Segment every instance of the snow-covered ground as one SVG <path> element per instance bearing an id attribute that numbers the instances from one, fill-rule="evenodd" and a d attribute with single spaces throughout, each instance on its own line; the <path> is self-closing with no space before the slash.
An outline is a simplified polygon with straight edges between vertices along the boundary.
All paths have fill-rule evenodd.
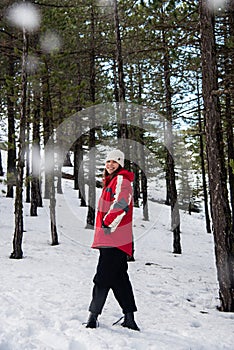
<path id="1" fill-rule="evenodd" d="M 138 310 L 135 316 L 141 332 L 132 331 L 117 325 L 111 326 L 121 315 L 121 310 L 110 291 L 103 313 L 99 320 L 99 329 L 86 329 L 84 324 L 87 320 L 92 288 L 92 281 L 98 257 L 98 251 L 90 249 L 94 231 L 85 229 L 86 208 L 80 208 L 76 190 L 72 189 L 72 181 L 63 180 L 64 195 L 58 195 L 57 212 L 57 221 L 60 245 L 51 247 L 48 211 L 48 202 L 44 201 L 44 207 L 38 210 L 38 217 L 31 217 L 29 204 L 24 203 L 25 227 L 23 242 L 24 259 L 18 260 L 8 259 L 12 249 L 12 240 L 14 228 L 14 200 L 7 198 L 1 192 L 0 199 L 0 264 L 1 268 L 0 301 L 0 350 L 29 350 L 33 349 L 46 350 L 88 350 L 92 349 L 139 350 L 143 349 L 152 350 L 208 350 L 233 349 L 234 337 L 234 313 L 220 313 L 216 308 L 219 304 L 218 292 L 212 235 L 206 233 L 203 214 L 189 214 L 181 211 L 182 245 L 183 255 L 172 254 L 172 234 L 170 230 L 170 208 L 153 202 L 149 202 L 150 222 L 142 221 L 142 209 L 134 209 L 135 262 L 129 263 L 129 273 L 134 289 Z"/>

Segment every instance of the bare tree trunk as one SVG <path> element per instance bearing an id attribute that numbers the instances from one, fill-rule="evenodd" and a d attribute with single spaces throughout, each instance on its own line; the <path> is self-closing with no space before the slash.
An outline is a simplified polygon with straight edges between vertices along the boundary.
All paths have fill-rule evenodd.
<path id="1" fill-rule="evenodd" d="M 141 112 L 139 116 L 140 120 L 139 143 L 140 163 L 141 173 L 140 171 L 141 177 L 141 183 L 142 195 L 143 215 L 143 220 L 148 221 L 149 221 L 148 201 L 148 189 L 146 171 L 145 157 L 144 146 L 144 132 L 142 126 L 143 128 L 143 117 Z"/>
<path id="2" fill-rule="evenodd" d="M 133 199 L 134 207 L 139 207 L 140 191 L 140 178 L 139 157 L 138 151 L 139 133 L 139 129 L 133 125 L 130 125 L 128 129 L 128 136 L 130 140 L 134 140 L 135 141 L 132 146 L 130 150 L 130 156 L 133 160 L 135 155 L 135 161 L 132 161 L 132 170 L 134 174 L 133 191 Z M 130 100 L 134 100 L 134 96 L 133 77 L 133 68 L 131 67 L 129 76 L 130 83 L 130 87 L 129 92 Z M 131 114 L 131 118 L 134 117 L 134 109 L 132 108 Z"/>
<path id="3" fill-rule="evenodd" d="M 117 102 L 120 102 L 119 110 L 120 122 L 118 129 L 118 137 L 121 141 L 122 150 L 124 151 L 125 155 L 125 167 L 130 171 L 130 153 L 127 141 L 128 137 L 128 130 L 126 114 L 125 105 L 124 106 L 125 98 L 125 91 L 124 72 L 123 67 L 122 46 L 120 28 L 118 6 L 117 0 L 113 0 L 114 10 L 114 23 L 115 29 L 116 51 L 116 58 L 118 70 L 118 98 Z"/>
<path id="4" fill-rule="evenodd" d="M 96 180 L 95 176 L 96 162 L 96 153 L 94 145 L 95 139 L 95 129 L 91 129 L 89 137 L 90 141 L 89 142 L 89 180 L 88 178 L 89 183 L 89 187 L 88 192 L 89 190 L 88 199 L 88 208 L 87 221 L 86 228 L 92 229 L 94 228 L 95 218 L 96 195 Z M 95 116 L 90 117 L 93 119 L 94 117 Z"/>
<path id="5" fill-rule="evenodd" d="M 88 178 L 89 183 L 88 206 L 87 221 L 86 228 L 94 229 L 95 218 L 96 196 L 96 178 L 95 174 L 96 170 L 96 154 L 95 147 L 96 143 L 95 136 L 95 106 L 92 110 L 92 115 L 90 116 L 89 147 L 89 180 Z M 90 92 L 91 100 L 94 104 L 96 99 L 95 98 L 96 91 L 95 90 L 95 46 L 94 48 L 95 42 L 95 28 L 94 15 L 93 8 L 91 8 L 91 34 L 92 36 L 90 58 Z"/>
<path id="6" fill-rule="evenodd" d="M 41 161 L 40 152 L 40 95 L 39 86 L 34 87 L 34 97 L 35 99 L 34 104 L 35 106 L 33 122 L 32 148 L 32 169 L 31 192 L 31 201 L 30 216 L 37 216 L 37 208 L 42 206 L 42 200 L 40 184 L 40 165 Z"/>
<path id="7" fill-rule="evenodd" d="M 52 245 L 58 245 L 58 239 L 56 223 L 56 204 L 55 191 L 54 166 L 55 168 L 54 159 L 54 123 L 52 106 L 49 79 L 49 71 L 46 59 L 45 62 L 45 73 L 43 83 L 43 116 L 44 134 L 45 154 L 45 198 L 49 197 L 50 203 L 50 213 L 51 233 Z"/>
<path id="8" fill-rule="evenodd" d="M 199 87 L 198 76 L 197 79 L 197 83 L 198 103 L 198 115 L 199 131 L 200 151 L 201 164 L 202 174 L 203 191 L 204 199 L 204 204 L 206 223 L 206 227 L 207 233 L 211 233 L 210 217 L 209 213 L 208 204 L 208 197 L 206 179 L 205 163 L 204 150 L 203 138 L 204 132 L 202 124 L 201 109 L 200 96 Z"/>
<path id="9" fill-rule="evenodd" d="M 22 86 L 21 99 L 20 122 L 19 144 L 18 148 L 17 171 L 16 186 L 15 209 L 15 228 L 13 242 L 13 251 L 10 256 L 10 258 L 17 259 L 21 259 L 23 256 L 22 246 L 23 232 L 23 183 L 25 160 L 24 162 L 25 152 L 25 139 L 26 117 L 26 109 L 27 87 L 27 77 L 26 66 L 28 51 L 28 36 L 26 33 L 25 29 L 23 29 L 23 43 L 22 66 Z"/>
<path id="10" fill-rule="evenodd" d="M 134 175 L 133 190 L 133 195 L 134 207 L 135 207 L 139 208 L 140 190 L 140 184 L 139 167 L 137 163 L 133 162 L 133 171 Z M 137 150 L 138 149 L 134 148 L 133 152 L 137 152 Z"/>
<path id="11" fill-rule="evenodd" d="M 43 128 L 44 146 L 47 146 L 46 145 L 49 140 L 51 131 L 52 109 L 50 97 L 49 75 L 49 70 L 48 65 L 46 60 L 45 58 L 44 63 L 45 71 L 43 72 L 42 85 L 43 108 Z M 45 165 L 45 183 L 44 194 L 44 198 L 49 199 L 50 195 L 50 189 L 49 178 L 48 180 L 49 175 L 47 171 L 50 165 L 50 156 L 46 151 L 47 149 L 45 148 L 45 153 L 44 157 Z"/>
<path id="12" fill-rule="evenodd" d="M 168 45 L 167 44 L 165 35 L 164 30 L 162 33 L 165 53 L 164 54 L 164 75 L 165 83 L 166 105 L 166 113 L 167 117 L 166 128 L 166 141 L 165 143 L 167 148 L 166 151 L 166 164 L 167 170 L 166 174 L 168 183 L 170 199 L 171 211 L 171 225 L 173 233 L 173 253 L 178 254 L 182 253 L 180 238 L 180 217 L 179 210 L 177 193 L 175 175 L 175 170 L 173 146 L 172 116 L 172 98 L 170 76 L 170 72 L 169 55 L 167 49 Z"/>
<path id="13" fill-rule="evenodd" d="M 141 171 L 141 181 L 142 193 L 143 201 L 142 199 L 143 207 L 143 220 L 148 221 L 149 221 L 148 203 L 147 184 L 147 178 L 145 173 L 142 169 Z"/>
<path id="14" fill-rule="evenodd" d="M 113 77 L 114 91 L 115 101 L 118 102 L 119 102 L 119 95 L 118 80 L 118 76 L 117 78 L 118 73 L 117 72 L 116 57 L 114 57 L 113 62 Z"/>
<path id="15" fill-rule="evenodd" d="M 142 198 L 143 210 L 143 220 L 148 221 L 149 221 L 148 199 L 148 188 L 146 172 L 146 164 L 144 147 L 145 143 L 144 136 L 143 119 L 143 115 L 140 110 L 139 113 L 139 140 L 138 138 L 139 145 L 138 145 L 140 157 L 141 177 Z M 139 104 L 141 104 L 142 96 L 142 74 L 140 66 L 138 66 L 139 71 L 138 72 L 138 98 Z"/>
<path id="16" fill-rule="evenodd" d="M 30 169 L 30 97 L 28 96 L 27 106 L 27 110 L 26 117 L 27 118 L 26 123 L 26 149 L 25 147 L 26 155 L 26 202 L 29 203 L 30 203 L 31 196 L 30 195 L 31 188 Z"/>
<path id="17" fill-rule="evenodd" d="M 51 167 L 50 171 L 48 175 L 49 185 L 49 189 L 50 209 L 50 214 L 51 234 L 51 244 L 52 246 L 57 245 L 59 244 L 58 239 L 57 229 L 56 220 L 56 204 L 55 185 L 54 166 L 54 143 L 53 136 L 50 140 L 51 147 L 50 148 L 51 153 L 50 157 Z"/>
<path id="18" fill-rule="evenodd" d="M 86 207 L 86 203 L 85 186 L 84 176 L 83 159 L 82 137 L 80 137 L 76 142 L 74 146 L 74 176 L 75 182 L 74 186 L 78 191 L 78 196 L 81 200 L 80 205 L 82 207 Z"/>
<path id="19" fill-rule="evenodd" d="M 228 163 L 228 171 L 229 185 L 230 199 L 232 211 L 232 230 L 234 233 L 234 176 L 233 169 L 231 165 L 231 163 L 234 159 L 234 146 L 233 141 L 234 143 L 233 130 L 233 117 L 231 111 L 231 98 L 230 94 L 226 94 L 225 100 L 225 111 L 226 127 L 227 143 Z"/>
<path id="20" fill-rule="evenodd" d="M 3 176 L 4 174 L 3 169 L 2 162 L 1 149 L 0 152 L 0 176 Z"/>
<path id="21" fill-rule="evenodd" d="M 8 142 L 7 173 L 7 192 L 6 197 L 13 198 L 14 193 L 13 187 L 16 183 L 16 156 L 15 133 L 15 114 L 13 98 L 14 94 L 13 80 L 14 74 L 14 62 L 11 56 L 9 56 L 8 61 L 8 71 L 9 77 L 8 81 L 9 86 L 7 88 L 7 104 L 8 126 Z"/>
<path id="22" fill-rule="evenodd" d="M 165 157 L 165 174 L 166 188 L 166 192 L 165 205 L 169 205 L 168 206 L 171 204 L 170 193 L 170 189 L 169 174 L 167 161 L 167 157 Z M 167 154 L 167 150 L 165 150 L 166 152 Z"/>
<path id="23" fill-rule="evenodd" d="M 82 134 L 75 143 L 74 148 L 74 188 L 78 190 L 78 197 L 80 200 L 80 206 L 82 207 L 86 207 L 86 199 L 85 188 L 84 169 L 83 158 L 84 152 L 82 142 Z M 81 71 L 81 67 L 79 61 L 77 64 L 77 84 L 80 86 L 82 82 Z M 81 92 L 79 89 L 77 97 L 77 101 L 78 111 L 82 111 L 82 97 Z M 79 126 L 75 126 L 77 127 L 81 127 L 81 125 Z"/>
<path id="24" fill-rule="evenodd" d="M 118 93 L 119 93 L 118 102 L 125 102 L 125 87 L 124 78 L 123 65 L 122 48 L 119 19 L 118 9 L 118 5 L 117 0 L 113 0 L 114 10 L 114 21 L 115 29 L 116 49 L 116 58 L 118 69 L 118 88 L 119 86 Z"/>
<path id="25" fill-rule="evenodd" d="M 199 6 L 201 37 L 201 53 L 203 81 L 203 95 L 205 112 L 206 128 L 206 135 L 208 162 L 208 169 L 211 203 L 211 210 L 215 248 L 216 263 L 219 283 L 220 307 L 220 311 L 234 312 L 234 239 L 232 230 L 230 209 L 229 205 L 226 178 L 226 173 L 223 144 L 222 135 L 221 116 L 219 99 L 215 92 L 218 88 L 217 70 L 215 38 L 214 33 L 214 14 L 208 9 L 206 0 L 199 0 Z"/>
<path id="26" fill-rule="evenodd" d="M 70 159 L 70 155 L 69 150 L 66 154 L 66 156 L 63 163 L 59 161 L 57 162 L 56 167 L 57 185 L 57 193 L 59 194 L 63 194 L 62 183 L 62 168 L 63 166 L 67 166 L 72 167 L 71 161 Z M 59 112 L 57 117 L 56 119 L 58 120 L 54 120 L 54 124 L 56 128 L 57 127 L 63 122 L 64 110 L 63 112 L 62 94 L 60 90 L 59 89 L 58 95 L 59 93 Z M 59 140 L 60 146 L 63 146 L 60 144 L 67 140 Z"/>
<path id="27" fill-rule="evenodd" d="M 228 166 L 228 171 L 229 187 L 231 207 L 232 217 L 232 232 L 234 232 L 234 176 L 233 169 L 231 163 L 234 159 L 234 145 L 233 124 L 233 120 L 232 105 L 233 101 L 234 79 L 234 58 L 232 54 L 229 58 L 230 51 L 224 55 L 225 73 L 225 90 L 231 92 L 226 93 L 225 100 L 225 117 L 226 121 L 225 126 L 226 126 L 227 144 Z M 228 19 L 226 24 L 225 29 L 229 28 L 229 31 L 225 33 L 226 35 L 225 41 L 234 43 L 234 5 L 233 1 L 230 1 L 228 12 Z"/>

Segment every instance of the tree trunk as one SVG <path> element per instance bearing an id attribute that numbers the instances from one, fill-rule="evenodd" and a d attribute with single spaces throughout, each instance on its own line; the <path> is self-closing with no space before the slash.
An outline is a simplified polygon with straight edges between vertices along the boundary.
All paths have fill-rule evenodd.
<path id="1" fill-rule="evenodd" d="M 24 159 L 25 155 L 25 139 L 26 117 L 26 109 L 27 87 L 27 74 L 26 69 L 28 50 L 28 36 L 26 33 L 25 29 L 23 29 L 23 43 L 22 66 L 22 87 L 21 98 L 20 121 L 19 144 L 18 148 L 17 171 L 16 186 L 15 209 L 15 228 L 13 242 L 13 251 L 10 256 L 10 258 L 17 259 L 21 259 L 23 256 L 22 246 L 23 232 L 23 187 L 24 167 L 25 163 Z"/>
<path id="2" fill-rule="evenodd" d="M 116 58 L 118 69 L 118 91 L 119 95 L 118 98 L 118 102 L 125 102 L 125 87 L 124 78 L 123 65 L 122 48 L 119 19 L 118 11 L 118 7 L 117 0 L 113 0 L 114 10 L 114 21 L 115 29 L 116 49 Z"/>
<path id="3" fill-rule="evenodd" d="M 228 166 L 228 171 L 229 187 L 232 216 L 232 232 L 234 232 L 234 173 L 231 164 L 234 160 L 234 147 L 233 124 L 233 120 L 232 105 L 233 101 L 234 77 L 233 79 L 234 73 L 234 67 L 233 69 L 234 62 L 234 58 L 232 54 L 229 59 L 229 53 L 224 55 L 225 73 L 225 90 L 231 92 L 226 93 L 225 100 L 225 116 L 226 124 L 225 122 L 226 130 L 227 144 Z M 234 3 L 230 1 L 230 4 L 228 10 L 228 20 L 224 29 L 229 28 L 229 32 L 226 32 L 226 36 L 225 41 L 228 41 L 234 43 Z"/>
<path id="4" fill-rule="evenodd" d="M 51 170 L 49 174 L 49 182 L 50 208 L 50 214 L 51 234 L 51 244 L 52 246 L 57 245 L 59 244 L 58 239 L 57 229 L 56 220 L 56 197 L 55 192 L 54 173 L 54 164 L 52 164 Z M 51 162 L 54 163 L 53 153 L 52 151 L 51 158 Z M 53 143 L 53 139 L 51 142 Z"/>
<path id="5" fill-rule="evenodd" d="M 182 253 L 180 238 L 180 218 L 176 186 L 175 171 L 173 144 L 172 118 L 172 92 L 170 78 L 170 69 L 169 54 L 167 48 L 168 47 L 164 30 L 162 33 L 165 53 L 164 54 L 164 77 L 165 83 L 166 105 L 166 114 L 167 118 L 166 127 L 166 138 L 165 142 L 166 146 L 166 167 L 167 171 L 166 173 L 168 184 L 170 200 L 171 210 L 171 226 L 173 233 L 173 253 L 178 254 Z"/>
<path id="6" fill-rule="evenodd" d="M 143 115 L 141 111 L 139 111 L 139 133 L 138 131 L 139 137 L 138 141 L 139 143 L 138 147 L 139 149 L 140 157 L 141 179 L 142 196 L 143 212 L 143 220 L 148 221 L 149 221 L 148 199 L 148 188 L 146 172 L 146 164 L 144 147 L 145 143 L 144 136 L 143 119 Z M 142 75 L 141 68 L 142 67 L 138 66 L 138 98 L 139 104 L 141 104 L 142 96 Z"/>
<path id="7" fill-rule="evenodd" d="M 139 168 L 138 166 L 134 161 L 133 166 L 134 179 L 133 186 L 133 197 L 134 207 L 135 207 L 139 208 L 140 190 L 140 183 Z"/>
<path id="8" fill-rule="evenodd" d="M 206 223 L 206 227 L 207 233 L 211 233 L 210 217 L 209 213 L 208 204 L 208 197 L 206 179 L 205 163 L 204 150 L 203 138 L 204 132 L 202 124 L 201 110 L 200 95 L 198 77 L 197 78 L 197 84 L 198 104 L 198 115 L 199 131 L 200 151 L 201 166 L 202 172 L 203 193 L 204 197 L 204 204 Z"/>
<path id="9" fill-rule="evenodd" d="M 167 161 L 167 157 L 166 155 L 165 157 L 165 174 L 166 188 L 166 192 L 165 205 L 169 206 L 171 203 L 170 194 L 170 190 L 169 173 Z M 167 156 L 167 151 L 167 150 L 165 147 L 165 152 Z"/>
<path id="10" fill-rule="evenodd" d="M 86 228 L 94 229 L 95 218 L 96 196 L 96 152 L 95 148 L 96 144 L 95 137 L 95 106 L 92 110 L 92 115 L 90 116 L 90 120 L 89 129 L 90 127 L 89 136 L 89 177 L 88 182 L 89 180 L 88 206 L 87 221 Z M 95 72 L 96 74 L 95 65 L 95 29 L 94 12 L 92 7 L 91 9 L 91 26 L 92 30 L 91 34 L 92 36 L 90 56 L 90 94 L 92 103 L 95 104 L 95 99 L 96 101 L 95 94 L 96 94 L 95 87 Z"/>
<path id="11" fill-rule="evenodd" d="M 15 112 L 13 99 L 14 95 L 14 86 L 13 79 L 15 74 L 14 69 L 14 61 L 10 55 L 8 59 L 8 64 L 9 86 L 7 86 L 7 104 L 8 126 L 8 150 L 7 155 L 8 153 L 7 160 L 7 192 L 6 197 L 13 198 L 14 193 L 13 187 L 16 183 L 16 156 L 15 133 Z"/>
<path id="12" fill-rule="evenodd" d="M 43 117 L 44 133 L 45 155 L 45 198 L 49 197 L 50 203 L 50 213 L 51 233 L 52 245 L 58 245 L 58 239 L 56 223 L 56 200 L 55 196 L 54 169 L 55 166 L 54 161 L 54 124 L 52 106 L 50 89 L 49 76 L 49 70 L 46 59 L 45 61 L 45 73 L 43 83 Z"/>
<path id="13" fill-rule="evenodd" d="M 46 59 L 44 61 L 44 65 L 45 69 L 43 73 L 42 83 L 43 113 L 43 129 L 44 147 L 47 143 L 50 137 L 51 129 L 52 113 L 52 109 L 50 97 L 49 73 L 49 70 L 48 65 Z M 50 196 L 50 191 L 49 187 L 50 187 L 48 176 L 49 178 L 48 170 L 46 169 L 50 168 L 50 156 L 47 151 L 47 148 L 45 147 L 45 153 L 44 157 L 45 167 L 45 179 L 44 198 L 49 200 Z"/>
<path id="14" fill-rule="evenodd" d="M 219 284 L 220 306 L 220 310 L 234 312 L 234 239 L 231 224 L 231 216 L 228 198 L 224 152 L 222 136 L 221 117 L 219 98 L 214 92 L 218 90 L 217 68 L 214 31 L 214 14 L 208 9 L 206 0 L 199 0 L 199 8 L 201 32 L 201 53 L 203 81 L 203 96 L 205 113 L 206 127 L 207 157 L 208 155 L 208 169 L 211 203 L 211 213 L 212 217 L 217 271 Z"/>
<path id="15" fill-rule="evenodd" d="M 114 89 L 113 87 L 114 93 L 114 97 L 116 102 L 119 102 L 119 95 L 118 80 L 118 76 L 117 78 L 118 73 L 117 72 L 116 57 L 114 57 L 113 62 L 113 81 Z"/>
<path id="16" fill-rule="evenodd" d="M 94 145 L 95 143 L 95 129 L 91 129 L 90 131 L 89 140 L 89 175 L 88 182 L 89 180 L 88 193 L 88 208 L 87 221 L 86 228 L 90 229 L 94 229 L 95 217 L 96 196 L 96 181 L 95 177 L 96 163 L 96 153 Z M 95 117 L 93 116 L 90 118 L 92 119 Z"/>
<path id="17" fill-rule="evenodd" d="M 57 169 L 56 173 L 57 179 L 57 193 L 59 194 L 63 194 L 62 183 L 62 168 L 63 166 L 67 166 L 72 167 L 71 161 L 70 159 L 70 155 L 69 150 L 66 154 L 66 155 L 64 158 L 64 162 L 62 163 L 61 161 L 57 161 Z M 64 117 L 63 105 L 62 100 L 62 94 L 60 89 L 58 93 L 59 103 L 59 110 L 58 115 L 56 119 L 54 122 L 55 127 L 57 127 L 62 124 Z M 62 144 L 65 140 L 59 140 L 60 147 Z"/>
<path id="18" fill-rule="evenodd" d="M 82 138 L 82 134 L 75 143 L 74 148 L 74 188 L 78 190 L 78 197 L 80 200 L 80 206 L 83 207 L 87 207 L 86 203 L 85 184 L 85 178 L 83 158 L 84 152 L 82 142 L 83 142 Z M 82 83 L 81 66 L 78 60 L 77 65 L 77 83 L 79 87 Z M 77 99 L 77 106 L 78 112 L 82 110 L 82 94 L 80 89 L 78 90 Z M 81 125 L 77 126 L 75 127 L 81 127 Z"/>
<path id="19" fill-rule="evenodd" d="M 55 168 L 54 159 L 54 140 L 53 131 L 52 134 L 47 144 L 47 150 L 49 150 L 50 158 L 50 169 L 47 174 L 48 178 L 49 194 L 50 212 L 50 216 L 51 236 L 51 245 L 54 246 L 59 244 L 58 239 L 57 229 L 56 220 L 56 198 L 55 185 L 55 181 L 54 166 Z"/>
<path id="20" fill-rule="evenodd" d="M 74 188 L 78 190 L 78 196 L 81 200 L 80 205 L 82 207 L 86 207 L 86 203 L 85 186 L 84 176 L 83 157 L 82 137 L 80 137 L 76 142 L 74 146 Z"/>
<path id="21" fill-rule="evenodd" d="M 27 104 L 27 108 L 26 119 L 27 117 L 26 126 L 26 149 L 25 147 L 26 155 L 26 202 L 29 203 L 30 203 L 31 196 L 30 195 L 31 188 L 30 169 L 30 98 L 29 96 Z"/>
<path id="22" fill-rule="evenodd" d="M 118 5 L 117 0 L 113 0 L 114 10 L 114 17 L 115 35 L 116 53 L 116 57 L 118 72 L 117 76 L 118 78 L 118 98 L 117 102 L 120 102 L 119 108 L 119 112 L 120 122 L 118 126 L 118 137 L 121 141 L 120 143 L 125 155 L 125 167 L 130 171 L 130 155 L 129 146 L 127 142 L 128 136 L 128 130 L 126 114 L 125 105 L 124 106 L 126 92 L 125 91 L 124 72 L 123 68 L 122 45 L 121 39 L 120 28 L 118 9 Z"/>
<path id="23" fill-rule="evenodd" d="M 233 117 L 231 111 L 231 98 L 230 94 L 226 94 L 225 101 L 225 112 L 226 126 L 227 144 L 228 164 L 228 171 L 229 185 L 230 199 L 232 211 L 232 230 L 234 233 L 234 176 L 233 169 L 231 165 L 231 163 L 234 159 L 234 149 L 233 140 L 234 142 L 233 133 Z"/>
<path id="24" fill-rule="evenodd" d="M 141 111 L 139 117 L 140 118 L 139 125 L 140 125 L 139 136 L 139 146 L 138 144 L 140 156 L 141 180 L 142 197 L 143 213 L 143 220 L 148 221 L 149 221 L 148 201 L 148 189 L 146 171 L 145 157 L 144 144 L 144 138 L 143 121 L 143 117 Z"/>
<path id="25" fill-rule="evenodd" d="M 1 149 L 0 152 L 0 176 L 3 176 L 4 174 L 3 169 L 2 162 Z"/>
<path id="26" fill-rule="evenodd" d="M 33 122 L 32 148 L 32 169 L 31 192 L 31 201 L 30 216 L 37 216 L 37 208 L 42 206 L 42 200 L 40 184 L 40 165 L 41 161 L 40 152 L 40 97 L 39 86 L 34 87 L 34 96 L 35 100 L 34 103 L 35 106 Z"/>

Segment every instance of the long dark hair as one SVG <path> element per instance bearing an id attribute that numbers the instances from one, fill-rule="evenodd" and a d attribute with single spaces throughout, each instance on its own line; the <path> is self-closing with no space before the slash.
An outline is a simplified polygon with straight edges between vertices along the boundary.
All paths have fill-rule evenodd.
<path id="1" fill-rule="evenodd" d="M 103 180 L 103 187 L 107 186 L 114 177 L 117 176 L 117 175 L 122 168 L 122 167 L 120 164 L 119 166 L 110 176 L 107 170 L 105 169 L 107 168 L 104 168 L 102 180 Z"/>

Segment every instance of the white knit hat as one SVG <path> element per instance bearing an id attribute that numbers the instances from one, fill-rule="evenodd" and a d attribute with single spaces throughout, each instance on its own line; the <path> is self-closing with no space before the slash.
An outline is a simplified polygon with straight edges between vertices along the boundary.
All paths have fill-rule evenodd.
<path id="1" fill-rule="evenodd" d="M 108 153 L 108 154 L 105 161 L 106 162 L 110 160 L 113 160 L 120 164 L 123 168 L 124 166 L 124 153 L 117 149 L 118 150 L 114 150 Z"/>

